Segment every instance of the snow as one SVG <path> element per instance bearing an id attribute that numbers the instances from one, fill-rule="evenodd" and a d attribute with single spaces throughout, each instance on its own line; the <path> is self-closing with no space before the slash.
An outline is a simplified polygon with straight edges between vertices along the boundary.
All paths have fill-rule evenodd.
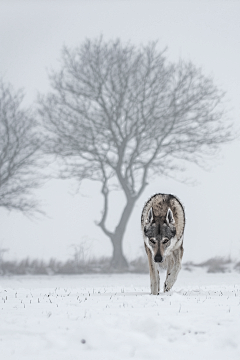
<path id="1" fill-rule="evenodd" d="M 68 360 L 79 359 L 86 360 L 171 359 L 185 360 L 212 359 L 240 359 L 240 273 L 209 274 L 200 268 L 190 272 L 182 270 L 175 285 L 170 293 L 154 296 L 149 294 L 149 275 L 133 274 L 62 276 L 13 276 L 0 278 L 0 359 L 27 359 Z M 163 286 L 164 274 L 161 274 L 161 285 Z"/>

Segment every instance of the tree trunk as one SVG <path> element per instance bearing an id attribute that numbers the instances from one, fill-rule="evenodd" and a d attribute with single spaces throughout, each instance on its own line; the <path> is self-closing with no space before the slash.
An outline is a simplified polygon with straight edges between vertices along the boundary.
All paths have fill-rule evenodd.
<path id="1" fill-rule="evenodd" d="M 111 241 L 113 246 L 113 253 L 111 263 L 112 268 L 120 270 L 123 270 L 129 267 L 126 259 L 123 253 L 122 246 L 123 239 L 126 228 L 128 222 L 134 206 L 136 200 L 134 199 L 128 199 L 120 220 L 119 223 L 111 237 Z"/>
<path id="2" fill-rule="evenodd" d="M 123 270 L 128 268 L 128 263 L 123 253 L 122 246 L 123 238 L 123 234 L 121 233 L 117 233 L 119 234 L 114 234 L 114 237 L 111 239 L 113 247 L 113 252 L 111 262 L 111 267 L 114 269 Z"/>

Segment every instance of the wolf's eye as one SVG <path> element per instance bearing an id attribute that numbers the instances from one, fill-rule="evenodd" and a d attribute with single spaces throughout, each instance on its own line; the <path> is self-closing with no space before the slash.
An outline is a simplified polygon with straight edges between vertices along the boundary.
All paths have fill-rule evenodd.
<path id="1" fill-rule="evenodd" d="M 153 239 L 149 239 L 152 244 L 156 244 L 156 241 Z"/>
<path id="2" fill-rule="evenodd" d="M 163 242 L 163 244 L 166 244 L 169 240 L 170 239 L 165 239 Z"/>

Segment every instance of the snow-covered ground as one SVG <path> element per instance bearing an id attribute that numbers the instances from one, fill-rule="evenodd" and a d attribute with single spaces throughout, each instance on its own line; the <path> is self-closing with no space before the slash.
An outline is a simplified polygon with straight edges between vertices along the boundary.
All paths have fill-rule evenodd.
<path id="1" fill-rule="evenodd" d="M 134 274 L 63 276 L 42 277 L 36 276 L 22 276 L 0 277 L 0 360 L 12 359 L 77 360 L 115 360 L 142 359 L 187 360 L 240 359 L 240 274 L 235 272 L 220 274 L 208 274 L 201 269 L 197 269 L 192 272 L 181 271 L 172 292 L 155 296 L 149 295 L 149 276 Z"/>

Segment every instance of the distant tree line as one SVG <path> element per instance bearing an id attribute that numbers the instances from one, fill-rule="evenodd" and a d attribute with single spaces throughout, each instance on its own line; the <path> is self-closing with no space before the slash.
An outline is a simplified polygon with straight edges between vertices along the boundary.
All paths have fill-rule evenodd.
<path id="1" fill-rule="evenodd" d="M 0 257 L 0 275 L 58 275 L 95 274 L 99 273 L 106 274 L 114 271 L 120 273 L 127 270 L 130 273 L 148 273 L 148 268 L 147 257 L 141 256 L 129 262 L 127 269 L 113 269 L 111 263 L 111 259 L 106 257 L 86 259 L 82 259 L 79 263 L 76 259 L 75 253 L 73 257 L 65 261 L 60 261 L 54 258 L 47 261 L 36 259 L 32 259 L 27 258 L 20 260 L 5 260 Z M 201 263 L 197 263 L 189 262 L 183 263 L 183 269 L 190 271 L 194 270 L 196 268 L 202 268 L 206 270 L 206 272 L 211 273 L 240 272 L 240 261 L 237 261 L 230 258 L 220 257 L 215 257 Z"/>

